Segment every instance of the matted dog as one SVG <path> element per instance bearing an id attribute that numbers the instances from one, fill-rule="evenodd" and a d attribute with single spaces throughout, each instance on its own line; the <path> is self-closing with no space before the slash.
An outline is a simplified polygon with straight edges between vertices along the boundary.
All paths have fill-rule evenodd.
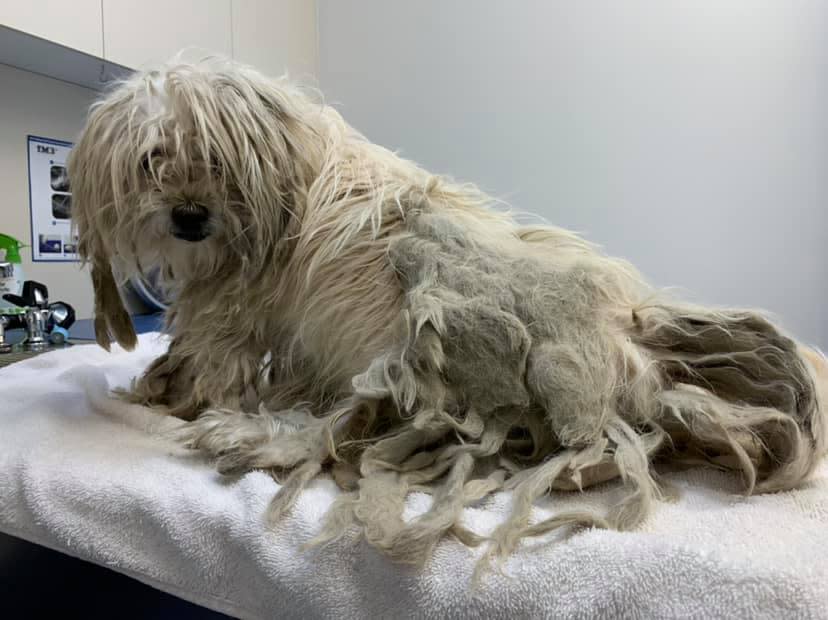
<path id="1" fill-rule="evenodd" d="M 167 317 L 170 347 L 123 397 L 192 421 L 182 432 L 187 442 L 215 457 L 221 471 L 267 470 L 284 483 L 270 510 L 278 518 L 309 480 L 326 470 L 346 489 L 331 509 L 317 543 L 356 527 L 368 541 L 400 560 L 422 561 L 441 537 L 449 533 L 472 545 L 484 539 L 458 523 L 462 508 L 501 488 L 514 490 L 513 514 L 490 535 L 492 553 L 508 554 L 522 538 L 568 524 L 628 528 L 640 522 L 663 492 L 654 462 L 700 463 L 741 472 L 746 492 L 787 490 L 804 481 L 826 450 L 825 411 L 828 395 L 824 359 L 783 334 L 760 313 L 738 310 L 716 310 L 677 303 L 649 287 L 629 264 L 608 257 L 572 233 L 551 226 L 521 226 L 475 188 L 434 175 L 366 140 L 332 109 L 285 80 L 268 79 L 249 68 L 214 60 L 195 64 L 173 64 L 129 78 L 94 105 L 69 163 L 80 254 L 92 265 L 97 342 L 108 349 L 111 337 L 128 350 L 137 343 L 112 271 L 124 278 L 158 268 L 172 302 Z M 577 489 L 620 476 L 631 492 L 610 514 L 566 513 L 536 524 L 529 519 L 533 501 L 551 489 Z M 407 492 L 418 489 L 434 493 L 427 513 L 407 522 L 402 516 Z"/>

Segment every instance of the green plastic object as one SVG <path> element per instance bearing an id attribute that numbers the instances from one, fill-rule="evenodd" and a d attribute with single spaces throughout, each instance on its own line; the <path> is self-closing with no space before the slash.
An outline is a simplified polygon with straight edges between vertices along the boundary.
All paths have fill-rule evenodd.
<path id="1" fill-rule="evenodd" d="M 0 293 L 7 293 L 21 294 L 24 277 L 22 267 L 22 261 L 20 255 L 20 248 L 25 246 L 19 241 L 11 236 L 0 233 L 0 256 L 5 255 L 2 261 L 13 264 L 13 270 L 11 281 L 0 282 Z M 5 301 L 0 294 L 0 314 L 8 315 L 15 314 L 21 314 L 24 309 L 18 308 L 9 302 Z"/>
<path id="2" fill-rule="evenodd" d="M 20 248 L 25 246 L 19 241 L 11 236 L 0 233 L 0 249 L 5 249 L 5 260 L 10 263 L 20 264 L 22 261 L 20 255 Z"/>

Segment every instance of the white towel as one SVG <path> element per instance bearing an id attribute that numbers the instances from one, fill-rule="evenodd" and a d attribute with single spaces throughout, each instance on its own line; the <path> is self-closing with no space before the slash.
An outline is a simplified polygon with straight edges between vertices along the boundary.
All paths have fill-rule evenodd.
<path id="1" fill-rule="evenodd" d="M 745 498 L 736 495 L 736 478 L 705 469 L 667 476 L 683 491 L 677 503 L 663 503 L 639 530 L 627 533 L 591 529 L 561 540 L 560 534 L 526 543 L 504 564 L 502 573 L 490 573 L 476 589 L 471 588 L 471 574 L 482 549 L 471 550 L 452 540 L 443 541 L 424 570 L 394 564 L 364 543 L 345 539 L 321 550 L 303 551 L 300 547 L 318 531 L 320 519 L 338 492 L 329 478 L 315 481 L 283 522 L 268 530 L 263 513 L 278 487 L 267 474 L 256 472 L 239 477 L 221 477 L 204 459 L 161 438 L 156 434 L 179 423 L 109 398 L 108 388 L 125 385 L 167 344 L 156 336 L 144 335 L 136 351 L 108 353 L 92 345 L 47 354 L 0 370 L 0 530 L 108 567 L 187 600 L 233 615 L 248 618 L 561 617 L 828 618 L 828 469 L 824 465 L 810 484 L 795 492 Z M 578 506 L 605 507 L 616 495 L 616 485 L 610 484 L 583 494 L 553 494 L 537 511 L 538 517 Z M 465 512 L 466 525 L 479 532 L 490 532 L 508 511 L 509 495 L 503 493 Z M 427 508 L 429 499 L 421 494 L 411 496 L 408 512 L 413 515 Z"/>

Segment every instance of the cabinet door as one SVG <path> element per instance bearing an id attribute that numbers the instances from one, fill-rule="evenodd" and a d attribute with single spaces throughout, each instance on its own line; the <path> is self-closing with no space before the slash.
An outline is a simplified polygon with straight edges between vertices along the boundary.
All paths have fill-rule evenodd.
<path id="1" fill-rule="evenodd" d="M 98 57 L 102 56 L 102 25 L 100 0 L 73 0 L 69 3 L 65 0 L 0 0 L 0 24 L 19 30 Z"/>
<path id="2" fill-rule="evenodd" d="M 252 65 L 264 73 L 275 77 L 286 72 L 300 79 L 315 78 L 317 74 L 317 53 L 316 0 L 232 0 L 234 59 Z"/>
<path id="3" fill-rule="evenodd" d="M 104 54 L 107 60 L 136 69 L 143 69 L 168 60 L 179 51 L 185 50 L 187 58 L 217 53 L 228 57 L 232 56 L 231 0 L 103 0 Z"/>

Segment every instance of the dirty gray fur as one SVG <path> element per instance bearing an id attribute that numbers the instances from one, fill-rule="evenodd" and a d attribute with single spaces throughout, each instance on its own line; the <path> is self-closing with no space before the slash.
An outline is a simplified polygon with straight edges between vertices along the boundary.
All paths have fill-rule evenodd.
<path id="1" fill-rule="evenodd" d="M 289 472 L 270 514 L 283 515 L 303 485 L 326 466 L 349 492 L 336 501 L 315 544 L 322 544 L 356 527 L 368 541 L 402 562 L 423 562 L 443 535 L 453 535 L 468 545 L 480 544 L 485 538 L 462 527 L 459 520 L 463 507 L 501 488 L 514 490 L 513 514 L 489 538 L 492 544 L 485 558 L 506 557 L 524 536 L 538 535 L 563 526 L 635 527 L 664 493 L 652 468 L 656 458 L 741 470 L 747 491 L 789 488 L 809 473 L 824 447 L 814 382 L 794 343 L 758 314 L 642 304 L 625 315 L 616 312 L 618 289 L 629 284 L 615 281 L 588 259 L 558 268 L 551 262 L 493 248 L 441 215 L 418 211 L 408 216 L 407 232 L 391 242 L 388 257 L 405 292 L 405 333 L 399 349 L 377 357 L 369 370 L 354 379 L 354 392 L 331 415 L 309 423 L 299 433 L 271 436 L 263 463 L 272 467 L 274 445 L 286 455 L 280 471 Z M 540 523 L 530 523 L 532 502 L 552 488 L 574 489 L 620 476 L 631 492 L 608 514 L 575 513 L 559 515 Z M 402 519 L 406 495 L 414 489 L 433 493 L 432 508 L 411 522 Z M 192 443 L 204 446 L 216 438 L 206 431 Z"/>

